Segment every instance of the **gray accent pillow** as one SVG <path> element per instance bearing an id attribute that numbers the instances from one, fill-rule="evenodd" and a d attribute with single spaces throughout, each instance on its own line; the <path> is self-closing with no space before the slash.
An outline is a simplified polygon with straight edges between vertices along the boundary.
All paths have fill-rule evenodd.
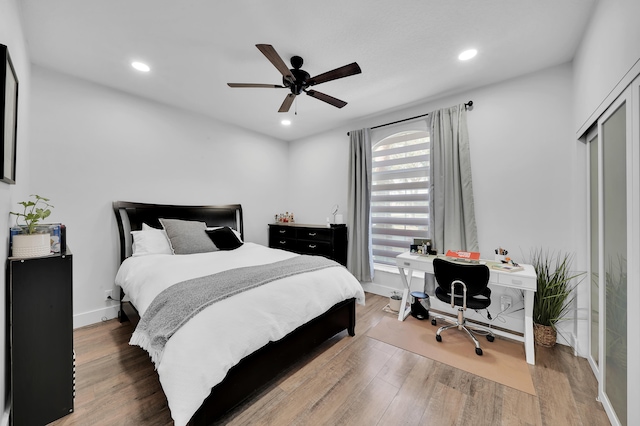
<path id="1" fill-rule="evenodd" d="M 176 219 L 164 219 L 160 218 L 159 220 L 163 227 L 169 239 L 174 254 L 191 254 L 217 251 L 218 249 L 206 233 L 206 222 L 180 220 Z"/>

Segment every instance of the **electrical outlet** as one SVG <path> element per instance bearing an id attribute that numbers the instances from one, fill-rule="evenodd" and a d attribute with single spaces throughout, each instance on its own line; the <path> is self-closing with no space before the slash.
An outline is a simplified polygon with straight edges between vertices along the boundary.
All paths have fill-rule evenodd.
<path id="1" fill-rule="evenodd" d="M 104 293 L 105 300 L 110 300 L 110 299 L 112 295 L 112 291 L 110 290 L 105 290 Z"/>
<path id="2" fill-rule="evenodd" d="M 511 306 L 512 300 L 510 296 L 503 295 L 500 299 L 501 307 L 501 311 L 503 312 L 509 308 Z"/>

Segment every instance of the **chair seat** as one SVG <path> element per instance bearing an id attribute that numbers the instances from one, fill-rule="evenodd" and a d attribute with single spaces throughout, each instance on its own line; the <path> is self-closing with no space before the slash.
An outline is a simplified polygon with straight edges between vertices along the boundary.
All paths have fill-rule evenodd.
<path id="1" fill-rule="evenodd" d="M 470 309 L 483 309 L 488 307 L 491 303 L 490 297 L 491 293 L 491 288 L 490 290 L 488 287 L 483 290 L 481 294 L 476 296 L 471 296 L 467 295 L 467 307 Z M 446 292 L 439 287 L 436 287 L 435 292 L 436 297 L 440 300 L 446 303 L 451 304 L 451 295 Z M 455 297 L 454 304 L 457 306 L 463 306 L 463 299 L 462 295 L 456 295 Z"/>

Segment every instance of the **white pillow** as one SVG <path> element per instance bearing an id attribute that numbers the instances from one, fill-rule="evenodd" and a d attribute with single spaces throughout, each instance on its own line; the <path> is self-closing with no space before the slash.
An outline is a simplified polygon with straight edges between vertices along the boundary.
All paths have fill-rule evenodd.
<path id="1" fill-rule="evenodd" d="M 140 256 L 154 254 L 173 254 L 166 232 L 163 230 L 153 228 L 145 224 L 143 224 L 141 231 L 130 231 L 133 237 L 132 256 Z"/>
<path id="2" fill-rule="evenodd" d="M 237 237 L 240 242 L 243 242 L 242 237 L 239 231 L 235 230 L 235 229 L 230 227 L 230 228 L 234 233 Z M 218 229 L 225 228 L 221 226 L 217 226 L 215 227 L 207 227 L 206 230 L 210 231 Z"/>

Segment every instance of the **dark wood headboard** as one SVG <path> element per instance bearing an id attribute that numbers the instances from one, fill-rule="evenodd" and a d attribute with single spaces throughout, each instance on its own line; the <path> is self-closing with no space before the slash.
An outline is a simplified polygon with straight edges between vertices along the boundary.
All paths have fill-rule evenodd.
<path id="1" fill-rule="evenodd" d="M 209 226 L 228 226 L 240 232 L 244 240 L 242 208 L 240 204 L 197 206 L 150 204 L 132 202 L 114 201 L 113 208 L 119 229 L 121 262 L 131 255 L 132 241 L 130 231 L 140 230 L 143 223 L 156 228 L 161 228 L 158 218 L 193 220 L 204 222 Z"/>

